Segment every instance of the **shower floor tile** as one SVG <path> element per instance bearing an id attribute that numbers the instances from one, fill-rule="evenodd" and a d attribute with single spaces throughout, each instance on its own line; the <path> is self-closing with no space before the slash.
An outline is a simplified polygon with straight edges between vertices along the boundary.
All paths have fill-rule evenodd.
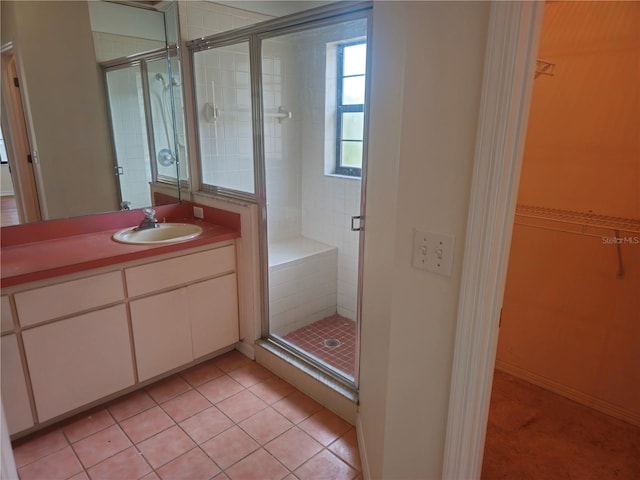
<path id="1" fill-rule="evenodd" d="M 334 315 L 320 320 L 287 334 L 281 338 L 303 351 L 315 357 L 349 377 L 354 377 L 355 365 L 355 349 L 356 323 L 353 321 L 339 315 Z M 336 346 L 329 346 L 324 343 L 328 340 L 336 340 L 340 343 Z"/>

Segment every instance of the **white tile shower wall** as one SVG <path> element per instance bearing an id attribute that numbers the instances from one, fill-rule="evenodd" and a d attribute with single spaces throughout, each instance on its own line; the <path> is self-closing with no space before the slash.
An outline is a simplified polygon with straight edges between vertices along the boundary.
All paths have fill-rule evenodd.
<path id="1" fill-rule="evenodd" d="M 305 236 L 339 248 L 337 273 L 339 294 L 333 296 L 334 314 L 337 301 L 339 314 L 355 320 L 357 291 L 358 234 L 349 230 L 351 216 L 359 213 L 360 181 L 324 176 L 324 79 L 317 72 L 324 72 L 324 50 L 311 55 L 309 51 L 301 51 L 298 44 L 277 39 L 263 42 L 264 110 L 275 113 L 280 105 L 292 112 L 293 119 L 281 122 L 269 117 L 265 123 L 266 182 L 268 203 L 268 223 L 269 241 Z M 243 145 L 250 145 L 250 119 L 234 122 L 219 121 L 207 124 L 203 102 L 232 103 L 237 92 L 223 91 L 220 84 L 237 89 L 244 88 L 248 79 L 247 70 L 235 58 L 210 55 L 206 63 L 196 63 L 195 68 L 202 153 L 203 175 L 215 176 L 220 183 L 234 185 L 233 180 L 248 181 L 253 172 L 234 171 L 238 166 L 221 160 L 220 156 Z M 180 2 L 181 28 L 184 40 L 208 35 L 269 18 L 264 16 L 206 2 Z M 296 309 L 292 303 L 277 302 L 274 314 L 291 319 Z M 313 55 L 317 63 L 302 67 L 301 62 Z"/>
<path id="2" fill-rule="evenodd" d="M 183 41 L 199 38 L 215 34 L 256 23 L 272 18 L 271 16 L 265 15 L 207 1 L 189 1 L 179 1 L 179 9 L 181 33 Z"/>
<path id="3" fill-rule="evenodd" d="M 269 268 L 269 301 L 270 323 L 271 332 L 279 335 L 283 335 L 321 319 L 336 313 L 337 291 L 337 248 L 329 251 L 281 264 Z"/>
<path id="4" fill-rule="evenodd" d="M 156 157 L 163 148 L 175 152 L 175 141 L 173 129 L 173 120 L 168 71 L 166 59 L 152 61 L 148 63 L 149 90 L 154 142 Z M 183 122 L 184 116 L 184 107 L 179 90 L 175 89 L 174 100 L 176 115 L 180 161 L 185 159 L 186 153 Z M 155 159 L 151 159 L 156 163 L 158 175 L 163 177 L 176 178 L 176 163 L 164 166 Z M 179 73 L 173 70 L 174 79 L 179 80 Z M 187 178 L 182 170 L 181 179 Z M 162 81 L 157 77 L 158 73 L 162 76 Z"/>
<path id="5" fill-rule="evenodd" d="M 140 123 L 140 118 L 144 123 L 144 107 L 142 103 L 142 89 L 140 75 L 131 71 L 128 82 L 134 82 L 137 86 L 138 98 L 132 98 L 128 87 L 119 81 L 115 83 L 110 82 L 110 92 L 116 150 L 119 165 L 123 167 L 125 173 L 119 177 L 122 200 L 131 202 L 131 208 L 137 208 L 151 205 L 150 191 L 148 185 L 151 179 L 151 168 L 148 161 L 149 157 L 146 134 L 146 127 Z M 163 47 L 163 43 L 157 41 L 93 31 L 94 45 L 97 63 Z"/>
<path id="6" fill-rule="evenodd" d="M 301 45 L 307 52 L 300 57 L 301 65 L 299 70 L 303 76 L 300 80 L 306 91 L 314 93 L 306 96 L 306 104 L 302 114 L 302 181 L 302 236 L 338 247 L 338 313 L 347 318 L 356 320 L 357 300 L 359 233 L 351 231 L 351 217 L 360 214 L 361 183 L 359 179 L 325 175 L 325 163 L 327 156 L 334 156 L 333 151 L 327 151 L 324 135 L 325 129 L 325 74 L 317 74 L 326 70 L 326 43 L 343 38 L 328 36 L 324 42 L 316 42 Z"/>
<path id="7" fill-rule="evenodd" d="M 278 120 L 272 117 L 265 117 L 265 159 L 268 208 L 267 214 L 269 242 L 292 238 L 301 237 L 301 165 L 300 158 L 301 152 L 299 106 L 299 95 L 296 62 L 296 47 L 292 42 L 279 39 L 263 41 L 263 78 L 264 108 L 266 113 L 277 113 L 280 107 L 292 112 L 292 119 Z"/>
<path id="8" fill-rule="evenodd" d="M 250 111 L 251 101 L 248 47 L 244 44 L 199 53 L 194 63 L 202 171 L 202 179 L 205 183 L 248 192 L 254 192 L 251 117 Z M 195 1 L 179 3 L 182 40 L 187 40 L 210 35 L 265 20 L 271 17 L 213 3 Z M 217 109 L 219 116 L 217 120 L 211 119 L 212 107 Z M 274 141 L 268 136 L 265 141 L 270 144 Z"/>
<path id="9" fill-rule="evenodd" d="M 140 208 L 151 204 L 150 190 L 148 186 L 151 176 L 146 130 L 142 92 L 141 76 L 138 70 L 132 69 L 114 71 L 115 76 L 109 76 L 109 89 L 110 105 L 113 124 L 113 132 L 118 164 L 123 170 L 123 174 L 119 176 L 120 188 L 122 200 L 131 202 L 131 208 Z M 135 92 L 131 89 L 135 85 Z"/>
<path id="10" fill-rule="evenodd" d="M 202 166 L 202 178 L 204 183 L 250 192 L 254 192 L 252 141 L 248 54 L 248 45 L 244 43 L 218 49 L 199 52 L 195 58 L 198 112 Z M 216 118 L 211 118 L 215 111 Z"/>

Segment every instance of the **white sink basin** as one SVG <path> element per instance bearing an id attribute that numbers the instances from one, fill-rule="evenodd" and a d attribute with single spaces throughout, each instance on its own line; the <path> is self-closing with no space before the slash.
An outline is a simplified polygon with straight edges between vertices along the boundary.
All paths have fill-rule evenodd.
<path id="1" fill-rule="evenodd" d="M 193 239 L 202 233 L 202 228 L 196 225 L 180 223 L 159 223 L 157 228 L 146 229 L 142 230 L 136 230 L 137 227 L 130 227 L 116 232 L 112 237 L 114 241 L 130 244 L 163 244 L 179 242 Z"/>

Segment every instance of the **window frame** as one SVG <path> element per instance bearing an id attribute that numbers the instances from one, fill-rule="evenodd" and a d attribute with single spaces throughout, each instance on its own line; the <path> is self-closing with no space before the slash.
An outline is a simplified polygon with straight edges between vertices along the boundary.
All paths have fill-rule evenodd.
<path id="1" fill-rule="evenodd" d="M 342 104 L 343 86 L 343 82 L 344 78 L 357 77 L 361 76 L 365 78 L 365 90 L 366 84 L 367 71 L 361 75 L 344 75 L 344 49 L 351 46 L 360 45 L 367 45 L 367 38 L 363 39 L 353 40 L 337 44 L 337 62 L 336 109 L 336 133 L 335 174 L 356 177 L 362 177 L 362 168 L 342 166 L 342 145 L 343 141 L 358 142 L 363 145 L 363 159 L 364 157 L 364 131 L 362 140 L 343 140 L 342 135 L 343 113 L 364 113 L 364 103 L 360 104 Z"/>

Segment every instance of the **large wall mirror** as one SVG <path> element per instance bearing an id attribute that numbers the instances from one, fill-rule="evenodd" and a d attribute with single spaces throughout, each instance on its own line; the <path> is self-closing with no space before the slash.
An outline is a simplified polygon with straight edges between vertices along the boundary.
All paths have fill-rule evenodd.
<path id="1" fill-rule="evenodd" d="M 4 1 L 0 3 L 1 12 L 2 74 L 2 130 L 6 151 L 2 158 L 2 189 L 13 189 L 20 223 L 56 219 L 152 205 L 154 186 L 161 185 L 179 200 L 179 186 L 188 180 L 181 67 L 179 53 L 178 2 L 46 1 Z"/>

